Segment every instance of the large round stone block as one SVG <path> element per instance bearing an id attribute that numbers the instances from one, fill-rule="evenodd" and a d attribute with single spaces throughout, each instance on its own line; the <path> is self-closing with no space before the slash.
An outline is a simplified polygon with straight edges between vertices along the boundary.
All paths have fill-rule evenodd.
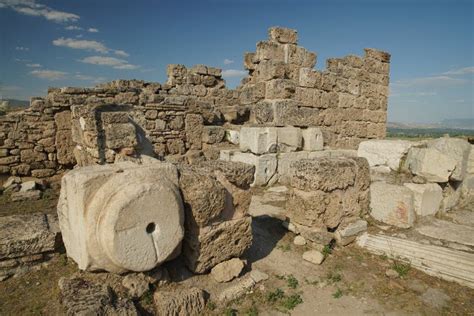
<path id="1" fill-rule="evenodd" d="M 58 209 L 67 252 L 78 264 L 80 269 L 97 270 L 105 270 L 118 273 L 126 271 L 144 271 L 152 269 L 176 254 L 184 234 L 184 211 L 180 193 L 177 184 L 177 173 L 174 166 L 162 163 L 155 163 L 148 165 L 135 165 L 127 163 L 110 167 L 98 166 L 82 168 L 72 171 L 65 176 Z M 91 168 L 97 171 L 92 172 Z"/>

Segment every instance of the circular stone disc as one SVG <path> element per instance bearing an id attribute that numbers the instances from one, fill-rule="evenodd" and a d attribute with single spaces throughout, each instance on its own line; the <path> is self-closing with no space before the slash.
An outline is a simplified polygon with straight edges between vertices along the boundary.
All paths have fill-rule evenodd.
<path id="1" fill-rule="evenodd" d="M 97 229 L 100 244 L 112 262 L 122 268 L 134 271 L 143 271 L 150 270 L 166 260 L 180 243 L 184 235 L 183 228 L 184 213 L 180 194 L 173 183 L 164 179 L 158 183 L 129 183 L 114 190 L 101 213 Z"/>

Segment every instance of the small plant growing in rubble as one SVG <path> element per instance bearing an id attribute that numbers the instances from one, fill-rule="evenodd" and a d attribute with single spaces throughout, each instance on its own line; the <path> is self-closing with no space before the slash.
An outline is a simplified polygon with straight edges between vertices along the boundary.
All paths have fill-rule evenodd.
<path id="1" fill-rule="evenodd" d="M 339 287 L 335 293 L 334 292 L 332 296 L 337 299 L 338 298 L 342 297 L 343 294 L 341 288 L 340 290 Z"/>
<path id="2" fill-rule="evenodd" d="M 297 279 L 292 275 L 290 275 L 287 277 L 287 281 L 288 287 L 289 287 L 293 289 L 296 289 L 298 287 L 299 283 Z"/>
<path id="3" fill-rule="evenodd" d="M 286 309 L 288 310 L 292 310 L 298 305 L 302 303 L 303 301 L 300 295 L 298 294 L 293 294 L 283 299 L 281 306 Z"/>
<path id="4" fill-rule="evenodd" d="M 268 293 L 267 297 L 267 301 L 273 303 L 274 303 L 280 300 L 284 297 L 284 291 L 279 288 L 274 291 L 269 293 Z"/>
<path id="5" fill-rule="evenodd" d="M 291 250 L 291 246 L 288 244 L 282 244 L 284 245 L 279 245 L 277 248 L 281 249 L 283 252 L 287 252 Z"/>
<path id="6" fill-rule="evenodd" d="M 411 268 L 409 264 L 405 264 L 401 262 L 394 262 L 393 266 L 392 264 L 392 269 L 396 271 L 400 277 L 403 277 L 407 275 L 410 269 Z"/>
<path id="7" fill-rule="evenodd" d="M 327 277 L 331 284 L 332 283 L 336 283 L 341 281 L 342 280 L 342 276 L 341 274 L 337 272 L 332 271 L 328 273 Z"/>
<path id="8" fill-rule="evenodd" d="M 255 305 L 252 305 L 246 313 L 247 316 L 258 316 L 258 310 Z"/>
<path id="9" fill-rule="evenodd" d="M 331 254 L 332 253 L 332 249 L 330 245 L 325 245 L 322 251 L 322 255 L 323 254 L 325 258 Z"/>
<path id="10" fill-rule="evenodd" d="M 237 310 L 234 309 L 229 307 L 230 308 L 226 308 L 224 312 L 224 315 L 227 316 L 236 316 L 237 314 Z"/>

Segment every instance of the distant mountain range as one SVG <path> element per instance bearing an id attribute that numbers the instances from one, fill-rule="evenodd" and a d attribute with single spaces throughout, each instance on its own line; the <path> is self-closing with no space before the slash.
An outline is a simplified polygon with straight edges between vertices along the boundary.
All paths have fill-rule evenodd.
<path id="1" fill-rule="evenodd" d="M 387 124 L 387 128 L 398 129 L 451 129 L 470 130 L 474 130 L 474 119 L 445 119 L 438 123 L 411 123 L 389 122 Z"/>
<path id="2" fill-rule="evenodd" d="M 8 101 L 10 109 L 19 109 L 28 107 L 30 105 L 30 101 L 25 100 L 11 99 L 1 99 L 0 101 Z"/>

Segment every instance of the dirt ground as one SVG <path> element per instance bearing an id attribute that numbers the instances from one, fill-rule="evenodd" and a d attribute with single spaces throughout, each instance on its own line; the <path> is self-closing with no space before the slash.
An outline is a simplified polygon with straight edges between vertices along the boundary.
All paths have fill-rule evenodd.
<path id="1" fill-rule="evenodd" d="M 474 315 L 474 290 L 429 276 L 406 265 L 400 264 L 386 257 L 371 255 L 353 244 L 342 248 L 328 249 L 326 258 L 322 265 L 318 266 L 302 260 L 302 254 L 308 247 L 293 245 L 294 234 L 285 230 L 277 218 L 263 214 L 254 216 L 253 225 L 254 238 L 252 247 L 246 252 L 243 259 L 247 260 L 247 270 L 257 269 L 269 275 L 269 279 L 257 285 L 255 289 L 243 297 L 224 306 L 220 306 L 215 298 L 223 289 L 239 281 L 223 284 L 215 282 L 209 275 L 194 276 L 177 260 L 164 264 L 172 280 L 176 282 L 163 287 L 198 286 L 210 294 L 205 315 L 278 315 L 282 314 L 303 315 Z M 62 314 L 59 299 L 58 279 L 63 276 L 80 275 L 107 283 L 121 296 L 127 296 L 120 284 L 121 276 L 105 273 L 87 273 L 78 271 L 75 263 L 67 258 L 65 254 L 60 254 L 50 261 L 45 268 L 0 282 L 0 315 L 55 315 Z M 53 192 L 41 200 L 31 203 L 13 205 L 0 196 L 0 216 L 19 212 L 54 211 L 56 194 Z M 153 307 L 152 289 L 135 302 L 142 314 L 153 314 Z M 385 275 L 388 269 L 395 269 L 399 275 L 391 278 Z M 443 293 L 441 298 L 426 293 Z"/>

